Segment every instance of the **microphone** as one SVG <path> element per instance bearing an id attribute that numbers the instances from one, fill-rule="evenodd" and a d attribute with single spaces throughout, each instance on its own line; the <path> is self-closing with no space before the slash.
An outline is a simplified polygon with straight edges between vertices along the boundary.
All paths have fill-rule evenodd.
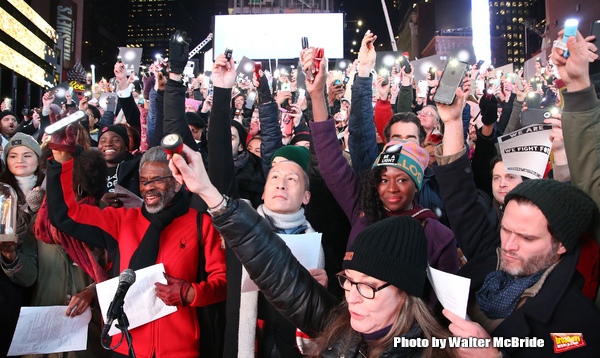
<path id="1" fill-rule="evenodd" d="M 135 282 L 136 278 L 135 272 L 131 269 L 125 269 L 119 276 L 119 284 L 115 294 L 114 298 L 109 307 L 107 314 L 107 322 L 104 327 L 101 337 L 106 337 L 114 320 L 120 318 L 123 311 L 124 298 L 130 286 Z"/>

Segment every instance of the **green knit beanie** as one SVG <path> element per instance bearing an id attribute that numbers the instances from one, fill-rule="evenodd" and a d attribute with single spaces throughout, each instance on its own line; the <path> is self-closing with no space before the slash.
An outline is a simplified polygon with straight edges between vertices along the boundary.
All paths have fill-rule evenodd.
<path id="1" fill-rule="evenodd" d="M 580 236 L 591 229 L 591 225 L 598 216 L 598 208 L 595 202 L 586 194 L 581 190 L 571 185 L 554 180 L 548 179 L 536 179 L 522 182 L 506 195 L 505 201 L 506 205 L 512 199 L 516 197 L 522 197 L 531 201 L 542 211 L 554 233 L 554 236 L 561 242 L 568 252 L 571 252 L 579 243 Z"/>
<path id="2" fill-rule="evenodd" d="M 369 226 L 359 234 L 344 257 L 343 268 L 355 270 L 383 281 L 387 282 L 413 296 L 422 297 L 426 278 L 426 270 L 428 262 L 427 255 L 427 239 L 422 226 L 417 220 L 409 216 L 396 216 L 381 220 Z"/>

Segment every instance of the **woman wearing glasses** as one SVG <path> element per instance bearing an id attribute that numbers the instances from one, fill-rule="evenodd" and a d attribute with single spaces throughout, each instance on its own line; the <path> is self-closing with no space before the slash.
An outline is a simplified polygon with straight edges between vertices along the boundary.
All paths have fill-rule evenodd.
<path id="1" fill-rule="evenodd" d="M 422 226 L 417 220 L 407 216 L 393 217 L 382 220 L 370 226 L 360 233 L 344 257 L 343 271 L 338 274 L 339 283 L 345 291 L 345 299 L 341 304 L 300 265 L 284 242 L 273 232 L 268 223 L 244 202 L 221 195 L 208 178 L 200 155 L 184 146 L 187 161 L 177 154 L 169 165 L 176 179 L 187 186 L 192 192 L 199 194 L 209 207 L 213 222 L 265 296 L 280 312 L 301 330 L 316 340 L 308 355 L 316 357 L 454 357 L 454 351 L 429 347 L 408 347 L 394 343 L 394 336 L 412 339 L 423 338 L 430 343 L 432 337 L 447 338 L 448 334 L 435 319 L 422 298 L 426 281 L 427 243 Z"/>

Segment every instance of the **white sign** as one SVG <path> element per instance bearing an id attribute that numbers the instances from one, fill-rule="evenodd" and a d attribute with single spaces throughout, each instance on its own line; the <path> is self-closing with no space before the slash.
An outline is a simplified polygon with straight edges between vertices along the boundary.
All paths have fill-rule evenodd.
<path id="1" fill-rule="evenodd" d="M 552 144 L 549 138 L 552 126 L 545 124 L 528 126 L 516 131 L 502 136 L 498 138 L 501 155 L 505 169 L 505 173 L 524 176 L 533 179 L 539 179 L 543 178 L 551 150 Z"/>

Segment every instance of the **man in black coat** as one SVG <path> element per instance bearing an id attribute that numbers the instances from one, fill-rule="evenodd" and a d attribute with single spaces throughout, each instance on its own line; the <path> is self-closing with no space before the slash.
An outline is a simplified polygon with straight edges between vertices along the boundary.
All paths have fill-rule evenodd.
<path id="1" fill-rule="evenodd" d="M 468 80 L 463 89 L 458 89 L 456 101 L 450 106 L 438 105 L 440 115 L 445 124 L 444 144 L 435 150 L 439 165 L 434 167 L 449 218 L 459 245 L 469 262 L 458 273 L 472 280 L 467 312 L 472 321 L 467 321 L 445 309 L 444 314 L 451 322 L 449 328 L 455 336 L 465 338 L 471 337 L 487 339 L 490 345 L 482 348 L 460 348 L 461 356 L 494 357 L 504 356 L 525 357 L 550 357 L 563 346 L 566 339 L 554 339 L 552 334 L 568 334 L 572 341 L 586 342 L 570 346 L 560 355 L 566 357 L 600 357 L 600 312 L 581 291 L 583 279 L 576 269 L 580 253 L 579 238 L 590 231 L 592 222 L 598 218 L 598 208 L 590 197 L 575 187 L 552 180 L 543 179 L 526 181 L 515 188 L 506 197 L 506 207 L 499 234 L 486 217 L 485 212 L 478 201 L 470 163 L 463 143 L 461 115 L 462 107 L 470 89 Z M 512 342 L 513 336 L 522 339 Z"/>

